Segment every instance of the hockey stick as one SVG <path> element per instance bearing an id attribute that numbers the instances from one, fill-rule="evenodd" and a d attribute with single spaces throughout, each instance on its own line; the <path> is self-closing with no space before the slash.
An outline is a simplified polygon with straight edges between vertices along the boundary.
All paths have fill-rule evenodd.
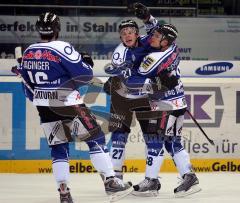
<path id="1" fill-rule="evenodd" d="M 193 116 L 189 110 L 187 108 L 186 111 L 191 118 L 198 127 L 203 134 L 209 142 L 210 144 L 214 146 L 215 145 L 213 140 L 210 139 L 200 125 L 197 121 Z"/>
<path id="2" fill-rule="evenodd" d="M 11 70 L 12 73 L 16 74 L 16 76 L 20 78 L 25 86 L 28 88 L 31 93 L 35 93 L 34 92 L 33 90 L 30 86 L 24 79 L 21 75 L 21 74 L 18 69 L 17 66 L 13 66 Z"/>
<path id="3" fill-rule="evenodd" d="M 34 93 L 33 89 L 31 87 L 24 79 L 21 75 L 20 70 L 19 72 L 18 66 L 14 66 L 11 68 L 11 72 L 15 74 L 16 74 L 16 76 L 20 78 L 25 86 L 28 88 L 31 93 Z M 22 59 L 22 48 L 20 47 L 16 47 L 15 50 L 15 57 L 18 63 L 20 64 Z"/>

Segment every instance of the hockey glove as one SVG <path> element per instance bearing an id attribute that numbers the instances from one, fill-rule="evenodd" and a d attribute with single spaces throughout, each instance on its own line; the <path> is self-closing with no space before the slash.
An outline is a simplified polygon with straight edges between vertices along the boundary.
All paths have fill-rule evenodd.
<path id="1" fill-rule="evenodd" d="M 130 62 L 124 62 L 124 63 L 117 65 L 108 64 L 104 67 L 105 73 L 112 75 L 116 75 L 120 77 L 127 78 L 130 76 L 131 76 L 131 71 L 133 64 Z"/>
<path id="2" fill-rule="evenodd" d="M 113 91 L 115 91 L 121 89 L 122 85 L 121 84 L 121 79 L 117 76 L 113 76 L 115 77 L 110 77 L 104 84 L 103 90 L 109 95 L 111 95 Z"/>
<path id="3" fill-rule="evenodd" d="M 90 55 L 86 52 L 81 52 L 80 54 L 82 58 L 82 60 L 83 62 L 89 64 L 92 68 L 94 65 L 94 63 Z"/>
<path id="4" fill-rule="evenodd" d="M 172 89 L 176 86 L 178 85 L 178 78 L 175 76 L 174 75 L 168 76 L 168 74 L 163 74 L 155 78 L 159 78 L 161 82 L 161 85 L 166 87 L 168 89 Z"/>
<path id="5" fill-rule="evenodd" d="M 150 18 L 150 13 L 147 7 L 144 5 L 138 2 L 137 2 L 135 3 L 134 3 L 133 7 L 135 16 L 140 19 L 146 21 Z"/>

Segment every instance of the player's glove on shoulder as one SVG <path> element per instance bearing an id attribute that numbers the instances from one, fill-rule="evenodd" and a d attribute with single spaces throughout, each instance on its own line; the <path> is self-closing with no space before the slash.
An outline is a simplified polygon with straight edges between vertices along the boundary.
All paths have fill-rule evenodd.
<path id="1" fill-rule="evenodd" d="M 86 52 L 81 52 L 80 54 L 82 58 L 82 60 L 83 62 L 88 64 L 93 67 L 94 65 L 94 63 L 90 55 Z"/>
<path id="2" fill-rule="evenodd" d="M 169 76 L 167 74 L 163 74 L 157 77 L 161 78 L 160 79 L 162 86 L 164 86 L 168 89 L 172 89 L 176 86 L 177 86 L 179 82 L 177 77 L 173 75 Z"/>

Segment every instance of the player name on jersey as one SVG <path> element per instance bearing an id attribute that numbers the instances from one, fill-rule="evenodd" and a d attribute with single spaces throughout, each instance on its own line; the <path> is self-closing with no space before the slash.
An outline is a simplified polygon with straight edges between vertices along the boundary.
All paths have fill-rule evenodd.
<path id="1" fill-rule="evenodd" d="M 56 99 L 60 98 L 58 96 L 58 92 L 56 91 L 46 91 L 36 90 L 34 93 L 34 98 L 37 99 Z"/>
<path id="2" fill-rule="evenodd" d="M 23 68 L 29 70 L 49 70 L 49 62 L 47 61 L 24 61 L 23 64 Z"/>

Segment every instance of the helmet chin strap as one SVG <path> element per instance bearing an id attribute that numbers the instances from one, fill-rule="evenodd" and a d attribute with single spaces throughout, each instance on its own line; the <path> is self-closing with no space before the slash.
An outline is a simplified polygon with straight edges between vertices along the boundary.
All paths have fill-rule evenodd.
<path id="1" fill-rule="evenodd" d="M 163 34 L 162 37 L 160 41 L 159 49 L 160 51 L 163 47 L 162 48 L 161 43 L 165 38 L 165 36 Z"/>
<path id="2" fill-rule="evenodd" d="M 133 47 L 137 47 L 139 43 L 139 38 L 141 37 L 138 37 L 135 42 Z"/>

